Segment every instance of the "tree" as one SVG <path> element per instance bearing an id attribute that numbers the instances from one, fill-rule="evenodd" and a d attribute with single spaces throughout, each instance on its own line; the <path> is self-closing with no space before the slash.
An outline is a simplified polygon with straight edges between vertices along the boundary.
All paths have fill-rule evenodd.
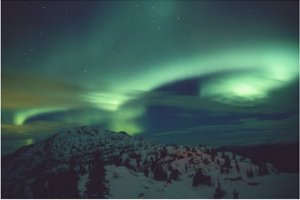
<path id="1" fill-rule="evenodd" d="M 47 172 L 48 168 L 47 167 L 46 162 L 42 162 L 44 163 L 40 163 L 34 171 L 34 175 L 35 173 L 37 175 L 35 181 L 34 180 L 32 187 L 33 191 L 33 198 L 46 198 L 50 195 L 48 195 L 48 191 L 46 187 L 47 181 Z M 6 194 L 7 194 L 7 192 L 3 192 Z M 14 197 L 9 197 L 12 198 Z M 16 198 L 15 196 L 14 198 Z"/>
<path id="2" fill-rule="evenodd" d="M 193 157 L 189 159 L 189 164 L 194 164 L 194 158 Z"/>
<path id="3" fill-rule="evenodd" d="M 143 166 L 147 166 L 149 163 L 147 159 L 145 159 L 142 164 Z"/>
<path id="4" fill-rule="evenodd" d="M 161 158 L 165 158 L 168 154 L 167 148 L 164 146 L 163 147 L 160 151 L 160 156 Z"/>
<path id="5" fill-rule="evenodd" d="M 235 189 L 233 192 L 233 199 L 238 199 L 239 197 L 239 191 L 238 193 Z"/>
<path id="6" fill-rule="evenodd" d="M 209 160 L 206 158 L 204 158 L 203 162 L 206 166 L 207 165 L 209 164 Z"/>
<path id="7" fill-rule="evenodd" d="M 221 189 L 221 185 L 219 180 L 218 178 L 218 183 L 217 187 L 215 191 L 214 198 L 216 199 L 220 199 L 224 197 L 225 193 L 225 191 Z"/>
<path id="8" fill-rule="evenodd" d="M 48 189 L 46 187 L 47 183 L 48 185 L 47 174 L 45 173 L 41 173 L 40 176 L 38 176 L 36 180 L 33 184 L 33 197 L 36 198 L 50 198 L 50 193 Z"/>
<path id="9" fill-rule="evenodd" d="M 228 155 L 225 155 L 224 158 L 224 162 L 221 167 L 221 173 L 229 173 L 229 169 L 233 168 L 232 167 L 231 164 L 231 160 Z"/>
<path id="10" fill-rule="evenodd" d="M 270 173 L 268 167 L 265 163 L 262 163 L 258 164 L 258 174 L 259 176 L 266 175 Z"/>
<path id="11" fill-rule="evenodd" d="M 179 175 L 181 174 L 177 169 L 173 169 L 173 168 L 170 164 L 169 169 L 171 171 L 169 179 L 171 180 L 175 180 L 176 181 L 177 180 Z"/>
<path id="12" fill-rule="evenodd" d="M 139 155 L 137 155 L 136 160 L 138 170 L 141 166 L 141 156 Z"/>
<path id="13" fill-rule="evenodd" d="M 153 170 L 153 178 L 158 181 L 167 181 L 167 173 L 163 170 L 162 166 L 158 165 L 155 165 L 154 169 Z"/>
<path id="14" fill-rule="evenodd" d="M 97 150 L 94 154 L 93 158 L 93 162 L 90 169 L 89 180 L 89 181 L 86 186 L 87 190 L 87 194 L 88 198 L 104 198 L 108 195 L 109 191 L 106 185 L 107 182 L 105 178 L 106 171 L 104 167 L 104 164 L 100 156 L 100 152 L 98 151 Z"/>
<path id="15" fill-rule="evenodd" d="M 186 174 L 188 170 L 188 166 L 186 162 L 185 164 L 185 170 Z"/>
<path id="16" fill-rule="evenodd" d="M 215 149 L 211 149 L 211 160 L 214 162 L 217 155 L 217 151 Z"/>
<path id="17" fill-rule="evenodd" d="M 83 165 L 79 165 L 79 172 L 82 176 L 83 175 L 86 173 L 86 170 L 84 166 Z"/>
<path id="18" fill-rule="evenodd" d="M 79 196 L 77 187 L 78 181 L 78 177 L 77 173 L 75 169 L 75 165 L 74 162 L 71 162 L 71 165 L 70 165 L 68 170 L 66 174 L 65 175 L 66 180 L 65 182 L 67 186 L 65 186 L 66 190 L 66 198 L 78 198 Z"/>
<path id="19" fill-rule="evenodd" d="M 149 168 L 146 166 L 144 169 L 144 173 L 147 178 L 149 175 Z"/>
<path id="20" fill-rule="evenodd" d="M 154 170 L 157 164 L 157 160 L 154 161 L 152 157 L 150 159 L 150 171 L 154 172 Z"/>
<path id="21" fill-rule="evenodd" d="M 194 187 L 199 185 L 200 184 L 206 185 L 210 186 L 211 184 L 211 176 L 207 175 L 204 174 L 201 168 L 199 168 L 196 173 L 193 179 L 193 183 L 192 184 Z"/>
<path id="22" fill-rule="evenodd" d="M 254 177 L 254 173 L 252 169 L 250 167 L 250 169 L 246 171 L 247 177 L 249 178 L 253 178 Z"/>
<path id="23" fill-rule="evenodd" d="M 241 156 L 243 157 L 240 157 L 240 161 L 244 161 L 246 159 L 245 156 Z"/>
<path id="24" fill-rule="evenodd" d="M 224 158 L 224 161 L 223 166 L 227 168 L 232 168 L 231 163 L 231 158 L 230 160 L 229 156 L 226 155 Z"/>
<path id="25" fill-rule="evenodd" d="M 225 158 L 226 154 L 225 156 L 225 152 L 222 152 L 221 158 Z"/>
<path id="26" fill-rule="evenodd" d="M 236 155 L 233 151 L 232 156 L 232 160 L 236 160 Z"/>
<path id="27" fill-rule="evenodd" d="M 235 160 L 235 165 L 237 172 L 240 172 L 240 168 L 237 160 Z"/>
<path id="28" fill-rule="evenodd" d="M 46 189 L 40 188 L 35 198 L 41 197 L 42 198 L 61 198 L 59 199 L 68 198 L 79 198 L 79 196 L 77 186 L 78 180 L 78 176 L 74 168 L 74 166 L 70 165 L 72 166 L 68 166 L 68 168 L 64 170 L 60 170 L 56 172 L 50 172 L 46 173 L 44 177 L 41 179 L 43 179 L 42 183 L 43 183 Z"/>

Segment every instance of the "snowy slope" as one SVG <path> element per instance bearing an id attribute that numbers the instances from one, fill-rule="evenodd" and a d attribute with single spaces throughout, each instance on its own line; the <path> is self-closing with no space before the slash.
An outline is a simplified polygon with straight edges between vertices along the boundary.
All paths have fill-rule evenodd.
<path id="1" fill-rule="evenodd" d="M 202 198 L 212 198 L 216 188 L 204 185 L 197 187 L 191 187 L 192 177 L 182 176 L 180 180 L 170 183 L 160 182 L 144 176 L 142 173 L 133 172 L 124 167 L 108 166 L 107 167 L 108 172 L 107 177 L 109 180 L 111 194 L 108 198 L 183 198 L 181 199 L 189 198 L 193 198 L 197 199 Z M 255 180 L 261 184 L 253 186 L 239 182 L 225 181 L 221 182 L 223 188 L 226 192 L 224 198 L 233 198 L 232 193 L 235 189 L 239 192 L 239 198 L 266 198 L 270 199 L 275 198 L 295 198 L 299 195 L 298 190 L 299 183 L 298 182 L 298 174 L 279 174 L 266 176 L 256 177 Z M 116 178 L 115 174 L 119 175 Z"/>
<path id="2" fill-rule="evenodd" d="M 132 137 L 124 133 L 117 133 L 107 130 L 103 130 L 96 126 L 75 128 L 56 134 L 44 141 L 19 150 L 12 154 L 2 159 L 2 197 L 21 197 L 26 198 L 45 197 L 40 195 L 46 195 L 49 188 L 50 180 L 46 179 L 44 175 L 54 175 L 60 172 L 66 173 L 73 169 L 75 177 L 76 192 L 79 198 L 90 198 L 87 186 L 91 180 L 93 163 L 95 152 L 100 152 L 106 171 L 105 179 L 108 181 L 104 184 L 109 188 L 108 198 L 213 198 L 215 191 L 219 184 L 224 192 L 223 198 L 233 198 L 233 191 L 237 191 L 240 198 L 272 198 L 297 197 L 297 189 L 289 187 L 280 187 L 283 181 L 289 181 L 295 185 L 298 175 L 278 174 L 272 165 L 268 164 L 255 165 L 250 160 L 228 152 L 223 154 L 208 147 L 194 147 L 171 145 L 155 144 L 141 138 Z M 194 176 L 199 169 L 204 176 L 209 177 L 209 183 L 202 183 L 193 187 Z M 276 188 L 275 193 L 272 188 Z M 252 174 L 248 175 L 250 170 Z"/>

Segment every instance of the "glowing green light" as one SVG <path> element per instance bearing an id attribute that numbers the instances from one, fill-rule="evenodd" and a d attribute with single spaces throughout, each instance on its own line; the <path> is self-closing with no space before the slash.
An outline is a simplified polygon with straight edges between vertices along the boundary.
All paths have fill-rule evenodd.
<path id="1" fill-rule="evenodd" d="M 122 106 L 124 107 L 120 107 L 118 111 L 114 113 L 112 118 L 111 120 L 110 129 L 114 130 L 115 131 L 125 131 L 130 135 L 136 135 L 140 133 L 142 133 L 143 130 L 141 126 L 137 123 L 136 119 L 144 114 L 144 111 L 145 109 L 139 106 L 129 107 L 131 106 Z"/>
<path id="2" fill-rule="evenodd" d="M 245 73 L 246 74 L 241 74 L 222 77 L 208 82 L 202 85 L 200 89 L 201 95 L 203 97 L 210 97 L 218 101 L 225 102 L 225 103 L 246 102 L 252 101 L 252 103 L 259 103 L 259 101 L 265 99 L 272 88 L 280 86 L 280 84 L 276 81 L 265 79 L 258 74 L 262 73 L 253 74 L 249 74 Z"/>
<path id="3" fill-rule="evenodd" d="M 16 113 L 15 112 L 14 119 L 14 124 L 17 125 L 22 125 L 26 120 L 27 119 L 34 116 L 39 114 L 51 112 L 61 110 L 65 110 L 62 108 L 39 108 L 37 109 L 31 109 L 21 110 Z"/>
<path id="4" fill-rule="evenodd" d="M 130 135 L 136 135 L 142 132 L 142 128 L 141 127 L 137 125 L 135 121 L 127 120 L 122 120 L 120 121 L 114 121 L 112 124 L 111 129 L 115 131 L 124 131 L 128 133 Z"/>
<path id="5" fill-rule="evenodd" d="M 279 47 L 272 43 L 250 48 L 246 47 L 233 48 L 212 52 L 214 53 L 208 52 L 206 54 L 202 52 L 186 58 L 158 64 L 155 66 L 147 68 L 149 71 L 145 70 L 144 73 L 124 81 L 125 82 L 118 87 L 123 88 L 127 88 L 137 89 L 141 91 L 148 91 L 154 88 L 177 80 L 186 79 L 190 77 L 202 76 L 220 71 L 220 72 L 228 70 L 257 70 L 255 77 L 264 76 L 260 78 L 263 81 L 270 79 L 278 82 L 278 84 L 282 85 L 296 78 L 299 74 L 298 65 L 298 50 L 291 45 L 281 46 Z"/>
<path id="6" fill-rule="evenodd" d="M 222 72 L 227 70 L 238 71 L 242 71 L 239 75 L 221 76 L 213 80 L 209 80 L 202 83 L 199 89 L 199 95 L 227 103 L 257 101 L 264 100 L 272 90 L 283 86 L 298 77 L 299 73 L 298 66 L 298 50 L 292 46 L 285 46 L 281 45 L 280 48 L 274 41 L 274 43 L 248 48 L 239 47 L 217 51 L 202 53 L 204 52 L 196 53 L 188 57 L 170 60 L 156 64 L 150 67 L 145 67 L 133 74 L 136 76 L 131 76 L 119 74 L 114 80 L 112 86 L 105 91 L 89 90 L 80 94 L 80 101 L 85 105 L 102 109 L 112 113 L 110 129 L 115 130 L 124 130 L 134 134 L 142 131 L 135 121 L 142 113 L 130 109 L 125 111 L 123 105 L 136 96 L 126 95 L 133 91 L 137 91 L 141 93 L 150 91 L 157 87 L 171 82 L 189 78 L 203 76 L 217 72 Z M 28 118 L 41 113 L 57 111 L 61 108 L 44 108 L 42 109 L 30 109 L 17 112 L 14 118 L 14 123 L 20 125 Z M 109 75 L 103 73 L 99 77 L 105 81 Z M 118 117 L 119 113 L 123 113 L 123 117 Z M 248 74 L 247 70 L 255 72 Z"/>
<path id="7" fill-rule="evenodd" d="M 114 111 L 118 110 L 118 109 L 123 103 L 129 99 L 130 98 L 125 95 L 122 95 L 120 92 L 119 94 L 112 91 L 110 93 L 108 92 L 89 92 L 81 96 L 83 101 L 85 101 L 97 107 L 105 110 Z"/>
<path id="8" fill-rule="evenodd" d="M 26 138 L 25 143 L 26 145 L 30 145 L 34 143 L 34 140 L 31 138 L 27 139 Z"/>
<path id="9" fill-rule="evenodd" d="M 259 94 L 259 93 L 256 88 L 252 87 L 254 86 L 244 85 L 239 85 L 233 88 L 233 92 L 239 96 L 251 96 Z"/>

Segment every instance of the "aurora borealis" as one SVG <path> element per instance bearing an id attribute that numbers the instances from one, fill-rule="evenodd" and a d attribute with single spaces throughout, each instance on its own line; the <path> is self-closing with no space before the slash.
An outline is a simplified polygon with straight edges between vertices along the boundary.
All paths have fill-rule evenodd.
<path id="1" fill-rule="evenodd" d="M 69 127 L 96 124 L 115 131 L 126 131 L 132 135 L 142 135 L 169 142 L 202 143 L 219 146 L 227 144 L 289 142 L 298 142 L 299 94 L 298 1 L 25 1 L 2 1 L 2 31 L 1 108 L 2 120 L 1 129 L 2 152 L 6 152 L 21 146 L 43 139 L 58 130 Z"/>

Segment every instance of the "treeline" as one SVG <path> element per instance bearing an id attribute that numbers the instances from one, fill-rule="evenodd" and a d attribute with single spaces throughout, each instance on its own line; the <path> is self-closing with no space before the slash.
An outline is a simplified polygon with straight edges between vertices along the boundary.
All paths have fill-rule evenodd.
<path id="1" fill-rule="evenodd" d="M 221 147 L 216 150 L 221 151 L 230 151 L 248 158 L 255 164 L 266 163 L 270 163 L 274 165 L 276 169 L 282 172 L 297 173 L 299 172 L 299 143 L 291 144 L 284 144 L 278 143 L 280 144 L 263 144 L 259 145 L 237 146 L 229 146 Z"/>
<path id="2" fill-rule="evenodd" d="M 32 188 L 32 198 L 56 198 L 62 199 L 93 198 L 106 198 L 109 193 L 109 190 L 107 186 L 107 180 L 105 179 L 106 171 L 99 151 L 96 151 L 92 157 L 93 157 L 90 163 L 88 164 L 86 169 L 84 165 L 71 160 L 69 164 L 68 162 L 65 167 L 51 171 L 44 170 L 33 183 L 31 186 Z M 79 179 L 79 175 L 83 175 L 87 173 L 89 174 L 88 181 L 85 186 L 87 187 L 85 189 L 80 195 L 78 187 Z"/>

